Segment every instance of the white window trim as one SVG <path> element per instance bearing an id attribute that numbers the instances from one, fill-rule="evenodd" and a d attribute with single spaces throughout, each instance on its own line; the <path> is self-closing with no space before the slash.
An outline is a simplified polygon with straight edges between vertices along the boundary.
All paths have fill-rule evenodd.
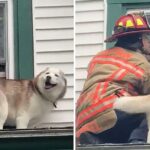
<path id="1" fill-rule="evenodd" d="M 7 47 L 8 45 L 7 60 L 8 65 L 7 67 L 9 68 L 6 68 L 6 77 L 10 79 L 14 79 L 15 70 L 14 67 L 15 69 L 14 65 L 15 67 L 14 60 L 14 22 L 13 17 L 14 19 L 13 10 L 13 0 L 6 0 L 8 5 L 7 8 L 8 6 L 7 10 L 8 8 L 8 14 L 7 18 L 8 26 L 7 34 L 8 38 L 7 37 L 8 41 Z"/>

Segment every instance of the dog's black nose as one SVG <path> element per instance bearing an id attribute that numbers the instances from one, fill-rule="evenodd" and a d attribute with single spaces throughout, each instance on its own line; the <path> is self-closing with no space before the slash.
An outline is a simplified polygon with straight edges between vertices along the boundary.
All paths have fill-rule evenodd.
<path id="1" fill-rule="evenodd" d="M 48 76 L 47 75 L 46 80 L 50 80 L 49 81 L 52 79 L 50 78 L 52 77 Z"/>

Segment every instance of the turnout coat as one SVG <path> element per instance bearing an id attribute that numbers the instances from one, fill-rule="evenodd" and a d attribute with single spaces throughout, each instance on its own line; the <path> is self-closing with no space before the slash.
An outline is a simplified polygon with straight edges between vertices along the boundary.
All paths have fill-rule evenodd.
<path id="1" fill-rule="evenodd" d="M 150 94 L 150 64 L 144 56 L 138 52 L 125 49 L 118 47 L 113 47 L 113 48 L 100 52 L 94 57 L 89 64 L 88 69 L 88 75 L 86 80 L 81 94 L 77 102 L 76 109 L 76 136 L 79 137 L 81 133 L 88 131 L 95 133 L 100 133 L 106 130 L 111 128 L 116 124 L 117 118 L 114 110 L 113 109 L 113 104 L 116 99 L 121 96 L 131 96 Z"/>

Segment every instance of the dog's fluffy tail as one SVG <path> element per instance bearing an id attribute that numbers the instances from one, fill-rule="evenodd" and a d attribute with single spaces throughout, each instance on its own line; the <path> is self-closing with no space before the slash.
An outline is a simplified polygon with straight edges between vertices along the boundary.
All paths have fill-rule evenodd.
<path id="1" fill-rule="evenodd" d="M 128 113 L 133 113 L 131 114 L 138 113 L 150 113 L 150 95 L 147 95 L 143 96 L 136 96 L 122 97 L 118 98 L 114 104 L 114 109 L 116 109 L 124 111 Z"/>

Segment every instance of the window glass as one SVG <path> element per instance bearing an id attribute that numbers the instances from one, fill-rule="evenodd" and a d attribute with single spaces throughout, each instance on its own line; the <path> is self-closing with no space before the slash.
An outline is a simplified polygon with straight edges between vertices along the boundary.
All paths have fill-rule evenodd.
<path id="1" fill-rule="evenodd" d="M 5 71 L 6 65 L 6 31 L 7 25 L 6 20 L 5 7 L 6 9 L 5 4 L 6 3 L 1 3 L 0 6 L 0 77 L 4 77 L 5 75 L 5 73 L 6 69 Z"/>

